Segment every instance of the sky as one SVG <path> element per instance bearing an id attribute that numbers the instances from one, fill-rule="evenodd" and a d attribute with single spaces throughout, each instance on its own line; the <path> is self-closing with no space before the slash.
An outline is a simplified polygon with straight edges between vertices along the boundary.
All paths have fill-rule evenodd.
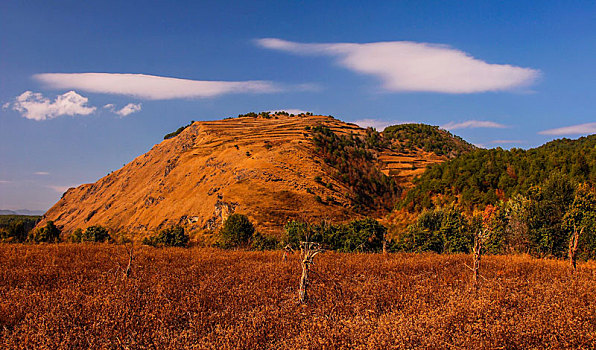
<path id="1" fill-rule="evenodd" d="M 94 182 L 149 150 L 167 134 L 192 120 L 214 120 L 249 112 L 276 110 L 309 111 L 380 129 L 388 125 L 409 122 L 435 124 L 484 148 L 532 148 L 559 137 L 576 138 L 596 132 L 596 60 L 596 2 L 592 1 L 168 1 L 5 1 L 0 2 L 0 209 L 48 210 L 69 187 Z"/>

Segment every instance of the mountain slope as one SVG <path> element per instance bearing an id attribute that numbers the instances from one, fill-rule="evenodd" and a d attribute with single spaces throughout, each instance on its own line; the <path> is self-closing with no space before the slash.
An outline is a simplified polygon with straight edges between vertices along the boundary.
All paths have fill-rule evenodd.
<path id="1" fill-rule="evenodd" d="M 399 173 L 400 166 L 410 171 L 417 171 L 429 164 L 440 162 L 447 158 L 414 147 L 406 154 L 392 149 L 391 142 L 366 150 L 359 140 L 359 146 L 347 145 L 345 150 L 371 153 L 356 164 L 367 169 L 365 181 L 370 181 L 367 191 L 380 192 L 387 188 L 392 189 L 387 199 L 391 205 L 362 200 L 363 191 L 357 182 L 346 181 L 338 164 L 333 164 L 313 139 L 317 138 L 317 128 L 325 128 L 341 138 L 362 139 L 372 132 L 327 116 L 289 116 L 280 114 L 273 117 L 242 117 L 206 122 L 195 122 L 154 147 L 125 166 L 94 183 L 71 189 L 46 213 L 42 222 L 52 220 L 66 232 L 98 224 L 116 230 L 142 233 L 177 224 L 183 225 L 192 230 L 216 230 L 230 213 L 237 212 L 247 214 L 261 232 L 276 233 L 290 219 L 346 221 L 365 215 L 381 218 L 388 211 L 400 193 L 399 186 L 408 186 L 411 175 Z M 347 165 L 355 159 L 346 159 Z"/>
<path id="2" fill-rule="evenodd" d="M 574 140 L 566 139 L 555 140 L 536 148 L 527 150 L 517 149 L 507 150 L 499 149 L 480 149 L 432 167 L 415 181 L 415 187 L 409 191 L 401 206 L 413 211 L 431 207 L 435 204 L 459 203 L 462 207 L 470 209 L 476 206 L 482 208 L 486 205 L 518 193 L 526 195 L 533 186 L 541 185 L 553 172 L 560 172 L 578 182 L 586 182 L 592 185 L 596 185 L 596 134 Z"/>

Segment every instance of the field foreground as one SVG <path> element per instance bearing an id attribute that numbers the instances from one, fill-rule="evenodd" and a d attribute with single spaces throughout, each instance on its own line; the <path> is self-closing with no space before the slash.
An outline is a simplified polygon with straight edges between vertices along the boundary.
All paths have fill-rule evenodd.
<path id="1" fill-rule="evenodd" d="M 596 266 L 592 263 L 580 264 L 575 276 L 571 275 L 566 262 L 534 259 L 521 256 L 485 256 L 482 265 L 485 278 L 478 291 L 472 287 L 469 257 L 465 255 L 365 254 L 341 254 L 328 252 L 318 256 L 313 267 L 309 304 L 301 305 L 296 302 L 300 267 L 297 254 L 283 261 L 281 252 L 232 252 L 213 249 L 159 249 L 137 246 L 131 274 L 127 279 L 117 267 L 127 265 L 128 255 L 125 246 L 91 245 L 0 245 L 0 348 L 263 348 L 432 348 L 436 349 L 469 348 L 596 348 Z"/>

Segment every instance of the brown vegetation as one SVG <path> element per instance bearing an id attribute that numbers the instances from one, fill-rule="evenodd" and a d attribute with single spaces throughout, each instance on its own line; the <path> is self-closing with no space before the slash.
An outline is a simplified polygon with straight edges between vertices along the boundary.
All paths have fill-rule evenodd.
<path id="1" fill-rule="evenodd" d="M 244 348 L 259 349 L 282 348 L 510 348 L 596 348 L 596 266 L 592 263 L 578 263 L 576 274 L 571 274 L 569 264 L 563 261 L 534 259 L 524 256 L 483 256 L 482 275 L 486 278 L 477 291 L 473 286 L 471 271 L 464 266 L 472 261 L 470 255 L 400 254 L 342 254 L 330 252 L 320 255 L 310 269 L 308 304 L 298 304 L 296 296 L 301 270 L 298 253 L 282 261 L 282 252 L 255 252 L 196 249 L 135 247 L 129 278 L 123 278 L 119 268 L 130 260 L 129 251 L 123 246 L 100 244 L 18 245 L 0 245 L 0 348 Z"/>

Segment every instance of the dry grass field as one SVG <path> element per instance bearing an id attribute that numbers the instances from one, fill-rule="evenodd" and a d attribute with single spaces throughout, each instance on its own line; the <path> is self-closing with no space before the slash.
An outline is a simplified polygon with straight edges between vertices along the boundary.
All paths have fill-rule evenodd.
<path id="1" fill-rule="evenodd" d="M 471 262 L 467 255 L 364 254 L 325 253 L 316 257 L 312 272 L 309 304 L 301 305 L 296 302 L 300 267 L 297 254 L 282 262 L 282 252 L 234 252 L 211 249 L 162 249 L 136 247 L 132 273 L 127 279 L 116 267 L 127 263 L 127 251 L 123 245 L 61 245 L 0 245 L 0 349 L 48 348 L 141 349 L 217 348 L 274 349 L 396 348 L 469 349 L 596 348 L 596 266 L 592 263 L 580 264 L 577 274 L 571 275 L 566 262 L 534 259 L 520 256 L 484 257 L 483 264 L 484 279 L 478 291 L 471 285 L 471 272 L 463 265 Z"/>

